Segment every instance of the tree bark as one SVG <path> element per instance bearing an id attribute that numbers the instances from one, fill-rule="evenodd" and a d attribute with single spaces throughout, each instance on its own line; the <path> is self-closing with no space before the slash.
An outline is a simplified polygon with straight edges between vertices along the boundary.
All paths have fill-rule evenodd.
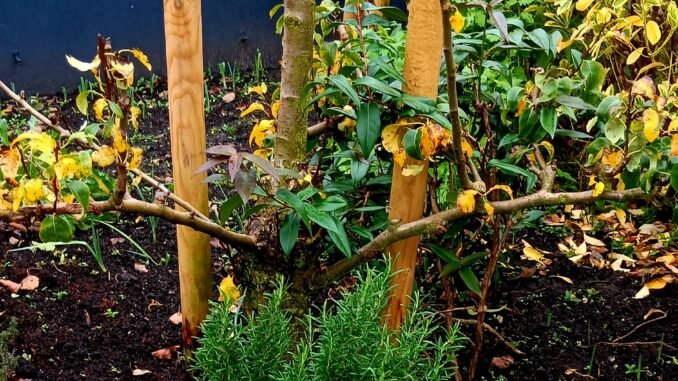
<path id="1" fill-rule="evenodd" d="M 438 21 L 443 17 L 439 0 L 412 0 L 409 4 L 408 32 L 406 44 L 404 70 L 405 90 L 408 94 L 436 99 L 438 92 L 438 84 L 443 43 L 442 26 Z M 394 261 L 394 275 L 392 279 L 392 295 L 385 313 L 385 322 L 392 329 L 398 329 L 405 315 L 410 302 L 413 286 L 419 236 L 415 236 L 410 238 L 393 243 L 388 250 Z M 402 167 L 394 163 L 393 178 L 390 199 L 390 220 L 401 225 L 420 219 L 423 214 L 425 203 L 428 168 L 428 162 L 407 158 L 405 165 L 424 165 L 422 170 L 417 176 L 402 176 Z"/>
<path id="2" fill-rule="evenodd" d="M 208 215 L 208 186 L 202 182 L 205 174 L 195 175 L 199 166 L 206 162 L 206 147 L 203 102 L 203 70 L 201 4 L 200 0 L 164 0 L 164 20 L 165 26 L 168 81 L 169 115 L 171 134 L 171 147 L 175 193 L 205 215 Z M 180 285 L 181 309 L 183 319 L 182 332 L 184 345 L 188 350 L 194 345 L 194 337 L 199 335 L 199 325 L 206 316 L 211 295 L 211 257 L 209 236 L 184 226 L 177 226 L 177 243 Z"/>
<path id="3" fill-rule="evenodd" d="M 311 0 L 284 0 L 284 7 L 283 56 L 282 61 L 280 99 L 281 103 L 276 140 L 276 159 L 287 166 L 304 158 L 307 138 L 307 113 L 304 109 L 304 101 L 301 97 L 302 88 L 307 82 L 312 63 L 313 45 L 314 16 L 315 2 Z"/>

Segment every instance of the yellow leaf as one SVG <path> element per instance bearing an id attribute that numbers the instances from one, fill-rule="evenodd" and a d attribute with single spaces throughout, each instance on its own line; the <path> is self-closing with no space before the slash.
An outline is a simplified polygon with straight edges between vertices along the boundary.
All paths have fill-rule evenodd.
<path id="1" fill-rule="evenodd" d="M 551 162 L 552 158 L 553 159 L 555 151 L 554 147 L 551 143 L 547 141 L 544 141 L 540 143 L 536 146 L 542 146 L 546 149 L 549 154 L 547 162 Z"/>
<path id="2" fill-rule="evenodd" d="M 116 162 L 116 153 L 114 149 L 108 145 L 104 145 L 96 151 L 92 153 L 92 161 L 96 164 L 101 167 L 107 167 Z"/>
<path id="3" fill-rule="evenodd" d="M 240 116 L 241 118 L 247 116 L 247 115 L 256 111 L 264 111 L 264 106 L 258 102 L 254 102 L 256 103 L 251 104 L 248 108 L 241 112 Z"/>
<path id="4" fill-rule="evenodd" d="M 92 62 L 84 62 L 77 59 L 69 55 L 65 55 L 68 64 L 80 71 L 84 72 L 94 70 L 98 68 L 100 64 L 100 60 L 98 56 L 95 56 Z"/>
<path id="5" fill-rule="evenodd" d="M 73 177 L 79 174 L 81 171 L 80 165 L 73 159 L 69 157 L 61 157 L 58 162 L 54 166 L 54 171 L 56 176 L 59 181 L 66 178 Z"/>
<path id="6" fill-rule="evenodd" d="M 399 124 L 397 123 L 388 125 L 383 129 L 381 134 L 382 140 L 382 144 L 385 150 L 391 153 L 397 152 L 401 147 L 401 140 L 406 128 L 406 124 Z"/>
<path id="7" fill-rule="evenodd" d="M 119 121 L 116 119 L 114 126 L 111 131 L 111 135 L 113 139 L 113 148 L 119 153 L 124 153 L 128 148 L 128 144 L 119 127 Z"/>
<path id="8" fill-rule="evenodd" d="M 501 190 L 508 194 L 512 200 L 513 198 L 512 190 L 509 186 L 505 185 L 499 185 L 499 184 L 491 187 L 485 194 L 488 194 L 494 190 Z"/>
<path id="9" fill-rule="evenodd" d="M 222 279 L 219 286 L 219 301 L 224 301 L 228 303 L 233 303 L 237 301 L 240 297 L 240 292 L 234 282 L 231 276 L 226 276 L 228 277 Z"/>
<path id="10" fill-rule="evenodd" d="M 668 127 L 668 132 L 678 132 L 678 118 L 673 118 L 675 119 L 672 119 Z"/>
<path id="11" fill-rule="evenodd" d="M 148 58 L 145 53 L 138 49 L 130 49 L 130 51 L 134 56 L 142 65 L 146 67 L 148 71 L 152 71 L 152 67 Z"/>
<path id="12" fill-rule="evenodd" d="M 248 94 L 255 93 L 261 96 L 262 96 L 267 93 L 267 87 L 266 83 L 261 83 L 261 84 L 257 86 L 249 87 L 247 92 Z"/>
<path id="13" fill-rule="evenodd" d="M 128 167 L 129 170 L 134 170 L 138 168 L 142 160 L 143 155 L 143 151 L 142 149 L 137 147 L 134 147 L 130 150 L 132 150 L 132 157 L 129 162 Z"/>
<path id="14" fill-rule="evenodd" d="M 600 161 L 604 164 L 609 166 L 613 168 L 617 168 L 623 162 L 624 156 L 623 151 L 619 150 L 615 150 L 615 151 L 605 153 Z"/>
<path id="15" fill-rule="evenodd" d="M 637 27 L 643 26 L 643 22 L 640 16 L 636 15 L 634 15 L 627 17 L 625 20 L 627 24 L 634 26 L 639 26 Z"/>
<path id="16" fill-rule="evenodd" d="M 254 126 L 250 135 L 249 142 L 250 146 L 253 140 L 257 146 L 262 147 L 264 146 L 264 142 L 266 137 L 271 134 L 275 133 L 275 120 L 262 120 Z"/>
<path id="17" fill-rule="evenodd" d="M 646 283 L 645 283 L 644 287 L 646 287 L 649 289 L 663 289 L 666 285 L 668 283 L 672 282 L 672 277 L 669 275 L 662 276 L 664 277 L 654 279 Z"/>
<path id="18" fill-rule="evenodd" d="M 656 91 L 656 87 L 651 77 L 647 76 L 643 76 L 643 77 L 633 82 L 632 90 L 632 94 L 641 95 L 650 98 L 654 97 Z"/>
<path id="19" fill-rule="evenodd" d="M 21 134 L 11 142 L 11 146 L 13 146 L 20 142 L 24 141 L 28 141 L 28 146 L 35 157 L 50 165 L 54 164 L 56 160 L 54 153 L 56 146 L 56 141 L 48 134 L 44 132 L 29 131 Z M 35 152 L 39 153 L 36 156 Z"/>
<path id="20" fill-rule="evenodd" d="M 463 30 L 465 22 L 464 17 L 461 13 L 457 10 L 454 15 L 451 16 L 449 21 L 452 28 L 456 33 L 459 33 Z"/>
<path id="21" fill-rule="evenodd" d="M 627 57 L 626 64 L 630 66 L 631 65 L 635 63 L 642 55 L 643 51 L 646 48 L 642 47 L 635 50 Z"/>
<path id="22" fill-rule="evenodd" d="M 647 109 L 643 114 L 643 130 L 645 138 L 651 143 L 659 137 L 660 131 L 659 118 L 659 114 L 653 109 Z"/>
<path id="23" fill-rule="evenodd" d="M 19 168 L 21 164 L 21 156 L 17 148 L 11 147 L 13 148 L 5 149 L 0 151 L 0 172 L 1 170 L 5 179 L 13 179 L 16 177 Z"/>
<path id="24" fill-rule="evenodd" d="M 648 40 L 652 45 L 655 45 L 660 40 L 661 36 L 661 31 L 658 24 L 654 21 L 650 20 L 652 21 L 647 22 L 645 28 L 645 33 Z"/>
<path id="25" fill-rule="evenodd" d="M 618 208 L 614 210 L 614 212 L 617 218 L 621 224 L 625 224 L 627 219 L 626 216 L 626 212 L 623 210 Z"/>
<path id="26" fill-rule="evenodd" d="M 602 182 L 597 182 L 595 185 L 592 193 L 593 197 L 597 197 L 601 195 L 605 189 L 605 184 Z"/>
<path id="27" fill-rule="evenodd" d="M 588 186 L 591 187 L 595 185 L 597 181 L 596 180 L 596 176 L 594 175 L 590 175 L 589 177 Z"/>
<path id="28" fill-rule="evenodd" d="M 125 89 L 133 84 L 134 76 L 134 64 L 131 62 L 122 61 L 117 59 L 111 59 L 110 61 L 111 71 L 118 87 L 119 88 L 124 90 Z"/>
<path id="29" fill-rule="evenodd" d="M 101 121 L 103 120 L 103 113 L 106 108 L 108 108 L 108 103 L 106 99 L 104 98 L 99 98 L 94 102 L 93 106 L 93 110 L 97 119 Z"/>
<path id="30" fill-rule="evenodd" d="M 472 157 L 473 155 L 473 150 L 470 144 L 464 139 L 462 141 L 461 147 L 462 145 L 462 150 L 467 157 Z"/>
<path id="31" fill-rule="evenodd" d="M 352 131 L 354 130 L 356 125 L 356 121 L 348 117 L 344 117 L 342 121 L 338 123 L 337 127 L 339 131 L 345 132 L 346 131 Z"/>
<path id="32" fill-rule="evenodd" d="M 534 248 L 529 246 L 525 246 L 523 249 L 523 253 L 527 259 L 539 262 L 543 262 L 545 258 L 544 255 Z"/>
<path id="33" fill-rule="evenodd" d="M 678 156 L 678 133 L 674 133 L 673 135 L 672 133 L 671 144 L 671 155 L 676 156 Z"/>
<path id="34" fill-rule="evenodd" d="M 45 193 L 43 183 L 41 179 L 30 179 L 20 185 L 23 191 L 22 194 L 24 203 L 29 205 L 34 204 L 39 201 L 45 197 Z"/>
<path id="35" fill-rule="evenodd" d="M 489 201 L 485 200 L 484 205 L 485 210 L 491 220 L 492 219 L 495 209 L 494 207 Z"/>
<path id="36" fill-rule="evenodd" d="M 273 118 L 277 120 L 278 118 L 279 111 L 281 104 L 280 100 L 275 100 L 271 105 L 271 113 Z"/>
<path id="37" fill-rule="evenodd" d="M 420 164 L 409 164 L 404 167 L 401 172 L 403 176 L 415 176 L 419 174 L 423 169 L 424 165 Z"/>
<path id="38" fill-rule="evenodd" d="M 457 207 L 464 213 L 472 213 L 475 209 L 475 203 L 476 205 L 475 196 L 479 193 L 474 190 L 465 190 L 464 192 L 458 195 L 457 200 Z"/>
<path id="39" fill-rule="evenodd" d="M 268 160 L 269 155 L 273 152 L 269 149 L 258 149 L 254 151 L 253 154 L 267 160 Z"/>
<path id="40" fill-rule="evenodd" d="M 593 3 L 593 0 L 578 0 L 576 3 L 575 7 L 577 11 L 583 12 L 584 11 Z"/>
<path id="41" fill-rule="evenodd" d="M 562 38 L 558 41 L 557 46 L 557 52 L 559 53 L 566 49 L 570 46 L 575 42 L 578 40 L 576 39 L 563 40 Z"/>
<path id="42" fill-rule="evenodd" d="M 404 149 L 401 148 L 394 152 L 393 153 L 394 162 L 400 166 L 401 167 L 403 167 L 406 159 L 407 155 Z"/>
<path id="43" fill-rule="evenodd" d="M 141 113 L 141 109 L 139 107 L 133 106 L 130 109 L 130 121 L 132 125 L 135 130 L 139 127 L 138 119 Z"/>

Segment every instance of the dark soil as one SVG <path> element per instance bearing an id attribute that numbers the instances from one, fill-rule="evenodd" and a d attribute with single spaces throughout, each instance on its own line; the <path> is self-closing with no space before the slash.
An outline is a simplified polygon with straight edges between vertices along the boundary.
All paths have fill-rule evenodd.
<path id="1" fill-rule="evenodd" d="M 136 248 L 106 227 L 98 228 L 107 272 L 101 272 L 89 252 L 77 247 L 62 248 L 56 252 L 7 251 L 38 239 L 34 232 L 21 233 L 0 222 L 0 279 L 19 281 L 29 273 L 40 278 L 41 284 L 37 290 L 14 296 L 0 288 L 0 329 L 5 329 L 11 316 L 17 318 L 20 332 L 14 343 L 14 354 L 20 359 L 15 378 L 38 380 L 190 380 L 185 362 L 175 353 L 171 360 L 158 360 L 151 355 L 152 351 L 181 344 L 180 328 L 167 319 L 179 309 L 175 227 L 160 221 L 157 232 L 157 242 L 153 241 L 149 223 L 144 220 L 135 221 L 136 216 L 123 216 L 119 227 L 140 244 L 158 264 L 153 264 L 131 253 Z M 676 380 L 678 372 L 677 353 L 678 320 L 675 316 L 678 299 L 672 286 L 653 292 L 649 298 L 638 300 L 631 298 L 641 286 L 641 280 L 630 278 L 622 273 L 576 266 L 563 257 L 556 257 L 543 275 L 519 278 L 520 266 L 529 267 L 534 263 L 509 261 L 502 267 L 498 294 L 493 295 L 490 308 L 505 306 L 500 312 L 488 314 L 488 322 L 526 353 L 524 357 L 513 354 L 487 333 L 478 372 L 487 380 L 594 380 L 636 380 L 636 374 L 628 374 L 626 368 L 641 363 L 641 380 Z M 162 179 L 171 176 L 167 111 L 162 105 L 165 83 L 159 80 L 152 95 L 160 101 L 149 106 L 133 143 L 145 148 L 144 170 Z M 220 102 L 220 79 L 209 80 L 209 89 L 216 94 L 205 119 L 209 145 L 232 143 L 240 150 L 246 150 L 251 120 L 241 121 L 238 108 L 250 102 L 242 89 L 233 103 Z M 621 341 L 632 345 L 612 345 L 608 343 L 626 334 L 645 321 L 643 317 L 653 307 L 668 313 L 667 317 L 642 327 Z M 69 103 L 60 115 L 61 123 L 73 130 L 82 124 L 82 119 Z M 215 284 L 225 274 L 223 252 L 216 244 L 213 252 Z M 503 370 L 491 366 L 492 358 L 510 355 L 515 362 Z M 135 262 L 144 262 L 149 272 L 143 273 L 134 269 Z M 144 376 L 132 377 L 134 369 L 151 371 Z M 91 237 L 87 232 L 79 234 L 78 239 L 90 241 Z M 22 240 L 21 245 L 10 245 L 10 237 Z M 555 275 L 568 276 L 574 283 L 569 284 Z M 466 349 L 462 354 L 462 364 L 467 363 L 468 353 Z M 456 317 L 474 319 L 463 312 L 457 312 Z M 224 199 L 220 189 L 213 199 Z M 470 335 L 472 328 L 464 325 L 463 331 Z M 662 316 L 655 313 L 648 320 Z"/>

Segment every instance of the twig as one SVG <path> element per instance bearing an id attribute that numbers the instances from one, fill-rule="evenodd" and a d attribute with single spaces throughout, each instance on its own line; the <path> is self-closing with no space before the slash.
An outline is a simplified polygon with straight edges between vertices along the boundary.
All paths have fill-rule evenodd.
<path id="1" fill-rule="evenodd" d="M 491 326 L 483 321 L 483 328 L 494 336 L 500 342 L 512 351 L 515 355 L 525 355 L 525 354 Z M 477 321 L 472 319 L 459 319 L 455 318 L 454 321 L 461 324 L 472 325 L 476 325 Z"/>
<path id="2" fill-rule="evenodd" d="M 624 339 L 631 335 L 641 328 L 647 325 L 663 319 L 667 317 L 667 313 L 663 311 L 660 311 L 663 315 L 653 319 L 641 323 L 634 328 L 626 334 L 617 338 L 612 341 L 612 343 L 616 343 L 620 342 Z"/>
<path id="3" fill-rule="evenodd" d="M 660 345 L 673 351 L 677 351 L 678 349 L 667 343 L 662 341 L 651 341 L 647 342 L 600 342 L 595 345 L 623 346 L 631 346 L 652 345 Z"/>

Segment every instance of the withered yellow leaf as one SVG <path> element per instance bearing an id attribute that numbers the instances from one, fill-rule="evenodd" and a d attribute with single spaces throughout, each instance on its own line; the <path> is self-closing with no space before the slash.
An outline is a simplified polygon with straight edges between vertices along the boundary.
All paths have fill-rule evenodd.
<path id="1" fill-rule="evenodd" d="M 129 170 L 134 170 L 138 168 L 141 162 L 143 156 L 143 152 L 142 148 L 134 147 L 130 150 L 132 150 L 132 157 L 129 162 L 128 167 Z"/>
<path id="2" fill-rule="evenodd" d="M 653 45 L 655 45 L 660 40 L 661 36 L 661 31 L 659 26 L 655 21 L 651 20 L 646 23 L 645 32 L 647 38 L 649 42 Z"/>
<path id="3" fill-rule="evenodd" d="M 152 67 L 148 58 L 147 55 L 140 50 L 138 49 L 130 49 L 130 51 L 139 62 L 144 66 L 145 66 L 148 71 L 152 71 Z"/>
<path id="4" fill-rule="evenodd" d="M 247 92 L 248 94 L 255 93 L 261 96 L 262 96 L 267 93 L 267 87 L 266 83 L 261 83 L 261 84 L 257 86 L 249 87 Z"/>
<path id="5" fill-rule="evenodd" d="M 115 150 L 111 147 L 107 145 L 103 145 L 96 151 L 92 153 L 92 162 L 96 164 L 101 167 L 105 167 L 109 166 L 114 163 L 115 163 L 116 159 L 116 154 Z"/>
<path id="6" fill-rule="evenodd" d="M 106 99 L 104 98 L 99 98 L 94 102 L 93 106 L 93 110 L 96 118 L 101 121 L 103 120 L 103 113 L 106 108 L 108 108 L 108 103 Z"/>
<path id="7" fill-rule="evenodd" d="M 597 197 L 601 195 L 603 192 L 605 188 L 605 184 L 602 182 L 597 182 L 594 186 L 593 192 L 592 193 L 593 197 Z"/>
<path id="8" fill-rule="evenodd" d="M 575 6 L 576 10 L 582 12 L 588 9 L 589 7 L 593 2 L 593 0 L 578 0 Z"/>
<path id="9" fill-rule="evenodd" d="M 635 63 L 642 55 L 643 51 L 646 48 L 643 47 L 636 49 L 627 57 L 626 64 L 630 66 L 631 65 Z"/>
<path id="10" fill-rule="evenodd" d="M 458 195 L 457 200 L 457 206 L 462 212 L 466 213 L 470 213 L 474 211 L 476 203 L 475 198 L 478 192 L 474 190 L 465 190 L 464 192 Z"/>
<path id="11" fill-rule="evenodd" d="M 141 109 L 140 108 L 136 106 L 132 106 L 131 108 L 130 106 L 130 121 L 132 125 L 135 130 L 138 129 L 139 125 L 138 119 L 141 113 Z"/>
<path id="12" fill-rule="evenodd" d="M 21 163 L 21 156 L 17 148 L 12 147 L 8 149 L 2 150 L 0 152 L 0 171 L 2 171 L 3 175 L 6 179 L 14 179 L 18 172 L 19 167 Z"/>
<path id="13" fill-rule="evenodd" d="M 423 170 L 424 166 L 423 164 L 407 164 L 402 170 L 402 175 L 405 176 L 415 176 L 417 175 Z"/>
<path id="14" fill-rule="evenodd" d="M 523 249 L 523 253 L 527 259 L 539 262 L 543 262 L 544 258 L 545 259 L 544 255 L 534 248 L 530 246 L 525 246 Z"/>
<path id="15" fill-rule="evenodd" d="M 266 160 L 268 160 L 269 155 L 273 152 L 269 149 L 263 148 L 265 149 L 258 149 L 253 152 L 253 154 Z"/>
<path id="16" fill-rule="evenodd" d="M 659 137 L 660 131 L 659 118 L 659 114 L 653 109 L 647 109 L 643 114 L 643 130 L 645 138 L 651 143 Z"/>
<path id="17" fill-rule="evenodd" d="M 219 286 L 219 301 L 225 301 L 228 303 L 233 303 L 237 301 L 240 297 L 240 292 L 234 282 L 232 276 L 228 276 L 223 278 Z"/>
<path id="18" fill-rule="evenodd" d="M 397 123 L 388 125 L 383 129 L 381 134 L 382 140 L 382 144 L 385 150 L 389 152 L 394 153 L 401 149 L 401 144 L 402 134 L 405 132 L 406 124 L 399 124 Z"/>
<path id="19" fill-rule="evenodd" d="M 668 132 L 678 132 L 678 117 L 673 119 L 672 119 L 668 127 Z"/>
<path id="20" fill-rule="evenodd" d="M 671 155 L 676 156 L 678 156 L 678 133 L 674 133 L 673 135 L 672 133 L 671 144 Z"/>
<path id="21" fill-rule="evenodd" d="M 264 107 L 261 103 L 257 102 L 253 103 L 243 111 L 241 112 L 240 116 L 241 118 L 246 116 L 250 114 L 251 113 L 258 111 L 264 111 Z"/>
<path id="22" fill-rule="evenodd" d="M 654 97 L 656 93 L 656 87 L 651 77 L 647 76 L 643 76 L 643 77 L 633 82 L 632 90 L 632 94 L 641 95 L 650 98 Z"/>
<path id="23" fill-rule="evenodd" d="M 280 100 L 275 100 L 271 105 L 271 113 L 273 118 L 277 120 L 281 104 Z"/>
<path id="24" fill-rule="evenodd" d="M 449 21 L 452 28 L 456 33 L 459 33 L 463 30 L 465 22 L 464 17 L 461 13 L 457 10 L 454 15 L 451 16 Z"/>
<path id="25" fill-rule="evenodd" d="M 623 162 L 624 156 L 623 151 L 619 150 L 617 150 L 610 152 L 606 152 L 603 156 L 601 160 L 602 164 L 608 165 L 613 168 L 617 168 Z"/>
<path id="26" fill-rule="evenodd" d="M 68 64 L 80 71 L 84 72 L 93 70 L 99 67 L 101 61 L 97 55 L 91 62 L 84 62 L 77 59 L 69 55 L 65 55 Z"/>
<path id="27" fill-rule="evenodd" d="M 487 190 L 486 194 L 488 194 L 493 191 L 496 190 L 501 190 L 508 194 L 512 200 L 513 196 L 512 190 L 509 186 L 505 185 L 502 185 L 498 184 L 491 187 L 491 188 Z"/>

